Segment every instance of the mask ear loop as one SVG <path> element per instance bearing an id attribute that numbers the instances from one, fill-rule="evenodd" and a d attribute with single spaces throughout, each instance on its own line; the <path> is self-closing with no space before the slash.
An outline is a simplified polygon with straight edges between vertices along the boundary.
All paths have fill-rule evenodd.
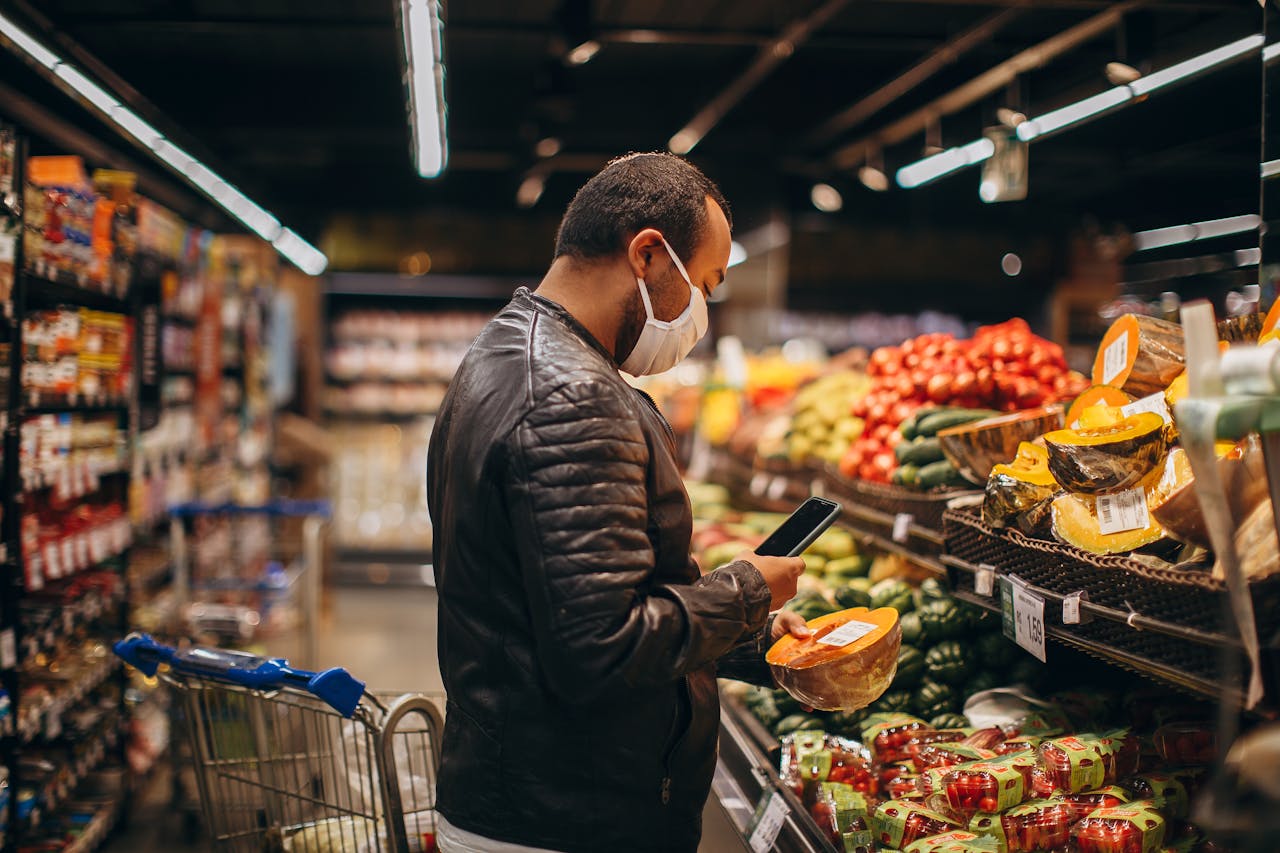
<path id="1" fill-rule="evenodd" d="M 653 310 L 646 282 L 641 278 L 637 277 L 636 279 L 648 320 L 656 322 L 656 316 Z"/>
<path id="2" fill-rule="evenodd" d="M 695 288 L 685 267 L 680 259 L 666 240 L 665 237 L 660 237 L 674 264 L 687 284 L 692 288 Z"/>

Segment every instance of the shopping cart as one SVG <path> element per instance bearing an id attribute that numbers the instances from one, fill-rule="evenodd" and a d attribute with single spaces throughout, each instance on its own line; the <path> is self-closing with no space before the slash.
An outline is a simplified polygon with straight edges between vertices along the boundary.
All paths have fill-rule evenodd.
<path id="1" fill-rule="evenodd" d="M 318 661 L 318 615 L 324 546 L 323 535 L 332 511 L 327 501 L 274 500 L 260 505 L 189 503 L 171 506 L 170 540 L 174 571 L 174 591 L 182 610 L 185 632 L 200 641 L 233 646 L 268 643 L 273 654 L 283 654 L 313 667 Z"/>
<path id="2" fill-rule="evenodd" d="M 298 853 L 432 853 L 435 849 L 434 797 L 442 720 L 435 706 L 422 694 L 408 694 L 384 701 L 367 691 L 364 684 L 339 667 L 316 673 L 292 669 L 285 661 L 207 647 L 171 648 L 143 634 L 134 634 L 115 644 L 116 655 L 149 676 L 158 675 L 182 697 L 202 804 L 208 828 L 220 850 Z"/>

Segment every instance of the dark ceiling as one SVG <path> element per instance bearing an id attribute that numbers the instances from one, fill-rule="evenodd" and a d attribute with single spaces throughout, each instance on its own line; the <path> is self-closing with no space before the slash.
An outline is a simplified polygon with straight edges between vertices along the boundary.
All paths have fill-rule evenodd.
<path id="1" fill-rule="evenodd" d="M 1261 75 L 1255 58 L 1031 148 L 1031 197 L 1026 203 L 980 205 L 974 169 L 922 189 L 875 194 L 858 185 L 853 167 L 836 167 L 836 153 L 1020 53 L 1119 5 L 1101 0 L 594 0 L 586 4 L 601 51 L 585 66 L 564 63 L 563 0 L 456 0 L 445 5 L 445 53 L 450 161 L 444 177 L 430 182 L 417 177 L 411 164 L 394 0 L 41 0 L 33 5 L 54 31 L 78 43 L 134 89 L 227 175 L 304 234 L 315 238 L 335 211 L 428 211 L 516 215 L 515 189 L 538 161 L 533 146 L 544 136 L 563 140 L 535 214 L 556 215 L 578 184 L 608 158 L 629 150 L 664 148 L 670 136 L 746 71 L 779 35 L 817 15 L 827 18 L 729 111 L 689 156 L 722 184 L 747 226 L 778 204 L 809 215 L 808 187 L 823 179 L 845 192 L 844 220 L 934 227 L 949 220 L 1002 229 L 1066 229 L 1086 215 L 1136 228 L 1256 210 Z M 1261 29 L 1261 12 L 1253 0 L 1137 2 L 1122 22 L 941 121 L 937 131 L 944 146 L 975 140 L 1003 104 L 1037 114 L 1107 87 L 1103 66 L 1117 58 L 1156 69 Z M 932 55 L 940 68 L 852 126 L 832 127 L 832 118 Z M 884 151 L 888 171 L 918 158 L 926 140 L 922 130 Z M 987 33 L 967 46 L 964 37 L 977 26 Z"/>

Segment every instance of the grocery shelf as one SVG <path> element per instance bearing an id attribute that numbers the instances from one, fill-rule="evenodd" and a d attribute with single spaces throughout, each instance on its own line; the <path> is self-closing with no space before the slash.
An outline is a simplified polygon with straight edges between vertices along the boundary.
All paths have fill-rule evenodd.
<path id="1" fill-rule="evenodd" d="M 115 398 L 96 398 L 92 400 L 82 400 L 78 398 L 56 399 L 52 398 L 46 399 L 37 394 L 27 394 L 19 413 L 20 417 L 44 414 L 108 414 L 112 413 L 123 414 L 128 412 L 130 404 Z"/>
<path id="2" fill-rule="evenodd" d="M 719 757 L 713 781 L 713 792 L 745 843 L 749 837 L 752 819 L 760 805 L 773 796 L 780 796 L 785 804 L 787 813 L 779 834 L 771 849 L 780 853 L 835 853 L 836 849 L 827 839 L 792 790 L 782 783 L 777 770 L 777 741 L 735 700 L 721 695 Z"/>
<path id="3" fill-rule="evenodd" d="M 51 723 L 60 731 L 61 715 L 75 705 L 87 695 L 102 685 L 119 667 L 121 661 L 113 655 L 108 655 L 98 662 L 75 683 L 67 686 L 48 702 L 36 709 L 29 709 L 21 714 L 16 728 L 19 741 L 24 744 L 30 743 L 43 730 L 48 731 Z"/>
<path id="4" fill-rule="evenodd" d="M 68 497 L 79 497 L 96 492 L 98 487 L 92 484 L 94 480 L 129 473 L 130 469 L 124 462 L 118 462 L 114 466 L 76 473 L 69 470 L 32 472 L 31 476 L 23 478 L 23 494 L 30 495 L 55 487 L 67 493 Z"/>
<path id="5" fill-rule="evenodd" d="M 23 272 L 21 276 L 26 285 L 25 297 L 28 306 L 52 307 L 67 304 L 99 310 L 126 314 L 130 312 L 130 306 L 126 299 L 79 286 L 73 277 L 50 268 L 38 269 L 34 272 Z"/>
<path id="6" fill-rule="evenodd" d="M 50 654 L 54 652 L 59 641 L 73 634 L 78 628 L 99 618 L 102 614 L 119 605 L 123 599 L 123 589 L 116 594 L 105 598 L 96 593 L 87 594 L 68 604 L 61 605 L 59 622 L 55 625 L 47 626 L 38 631 L 23 630 L 21 659 L 28 660 L 39 654 Z"/>

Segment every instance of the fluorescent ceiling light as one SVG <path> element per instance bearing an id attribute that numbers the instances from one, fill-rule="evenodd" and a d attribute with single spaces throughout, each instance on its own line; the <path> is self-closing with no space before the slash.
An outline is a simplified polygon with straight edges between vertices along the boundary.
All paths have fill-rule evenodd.
<path id="1" fill-rule="evenodd" d="M 402 26 L 405 34 L 410 96 L 410 115 L 416 167 L 421 178 L 434 178 L 441 174 L 447 162 L 446 115 L 443 88 L 444 68 L 442 58 L 443 25 L 439 12 L 439 0 L 401 0 Z"/>
<path id="2" fill-rule="evenodd" d="M 1134 81 L 1129 87 L 1135 96 L 1139 97 L 1166 86 L 1207 70 L 1258 49 L 1264 44 L 1265 40 L 1261 34 L 1246 37 L 1146 76 Z"/>
<path id="3" fill-rule="evenodd" d="M 1034 118 L 1019 125 L 1015 132 L 1020 140 L 1029 141 L 1046 134 L 1060 130 L 1117 107 L 1129 101 L 1134 97 L 1129 86 L 1118 86 L 1098 94 Z"/>
<path id="4" fill-rule="evenodd" d="M 1267 46 L 1263 50 L 1263 57 L 1264 65 L 1271 65 L 1280 55 L 1280 41 Z"/>
<path id="5" fill-rule="evenodd" d="M 1261 223 L 1261 216 L 1254 214 L 1237 216 L 1133 233 L 1132 238 L 1134 251 L 1142 251 L 1257 230 Z"/>
<path id="6" fill-rule="evenodd" d="M 748 254 L 746 250 L 741 244 L 736 241 L 731 241 L 731 249 L 727 265 L 729 267 L 735 266 L 747 260 Z"/>
<path id="7" fill-rule="evenodd" d="M 60 60 L 56 54 L 50 51 L 4 14 L 0 12 L 0 34 L 7 38 L 35 62 L 49 70 L 53 70 Z"/>
<path id="8" fill-rule="evenodd" d="M 583 65 L 590 61 L 594 58 L 601 48 L 600 42 L 593 39 L 589 39 L 576 46 L 568 53 L 567 58 L 568 62 L 573 65 Z"/>
<path id="9" fill-rule="evenodd" d="M 909 189 L 931 182 L 945 175 L 971 165 L 982 162 L 991 157 L 995 151 L 994 143 L 990 139 L 984 138 L 956 148 L 952 148 L 899 169 L 896 175 L 897 182 L 901 187 Z"/>
<path id="10" fill-rule="evenodd" d="M 324 254 L 289 229 L 283 229 L 278 220 L 193 156 L 164 137 L 160 131 L 123 105 L 108 91 L 44 46 L 11 19 L 0 13 L 0 34 L 19 49 L 30 60 L 50 71 L 65 86 L 96 108 L 108 121 L 152 151 L 155 156 L 178 173 L 223 209 L 265 240 L 273 244 L 281 254 L 309 275 L 319 275 L 327 267 L 328 259 Z"/>

